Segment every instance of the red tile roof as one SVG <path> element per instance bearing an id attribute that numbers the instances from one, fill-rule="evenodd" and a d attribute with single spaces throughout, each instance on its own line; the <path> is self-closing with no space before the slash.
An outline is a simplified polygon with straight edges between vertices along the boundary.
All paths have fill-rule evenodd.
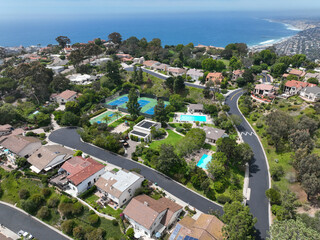
<path id="1" fill-rule="evenodd" d="M 56 96 L 57 97 L 63 98 L 63 99 L 67 100 L 71 98 L 72 97 L 77 94 L 77 92 L 70 90 L 66 90 Z"/>
<path id="2" fill-rule="evenodd" d="M 244 70 L 234 70 L 233 73 L 235 75 L 240 75 L 244 73 Z"/>
<path id="3" fill-rule="evenodd" d="M 306 73 L 300 70 L 295 69 L 291 69 L 289 73 L 290 74 L 295 75 L 301 77 L 303 77 L 305 74 Z"/>
<path id="4" fill-rule="evenodd" d="M 312 83 L 305 82 L 294 80 L 289 80 L 291 81 L 287 81 L 285 85 L 287 87 L 293 88 L 291 87 L 300 88 L 311 87 L 316 86 L 316 84 L 312 84 Z"/>
<path id="5" fill-rule="evenodd" d="M 209 73 L 206 78 L 208 80 L 216 81 L 220 81 L 220 83 L 223 79 L 223 76 L 221 72 L 216 72 L 212 73 Z"/>
<path id="6" fill-rule="evenodd" d="M 70 174 L 67 178 L 75 185 L 77 186 L 78 185 L 85 180 L 105 167 L 104 166 L 103 164 L 99 163 L 91 158 L 84 159 L 84 158 L 78 156 L 72 158 L 63 164 L 61 168 L 68 172 Z"/>
<path id="7" fill-rule="evenodd" d="M 264 90 L 269 90 L 269 91 L 273 89 L 275 87 L 273 85 L 267 84 L 257 84 L 255 87 L 255 89 Z"/>

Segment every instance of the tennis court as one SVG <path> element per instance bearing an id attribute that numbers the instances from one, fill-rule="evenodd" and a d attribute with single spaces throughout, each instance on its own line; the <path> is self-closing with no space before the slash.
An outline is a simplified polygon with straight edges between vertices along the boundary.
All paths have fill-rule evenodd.
<path id="1" fill-rule="evenodd" d="M 152 115 L 154 115 L 154 108 L 157 103 L 157 100 L 152 98 L 144 97 L 140 97 L 142 98 L 138 98 L 138 102 L 141 108 L 141 112 L 144 113 Z M 128 94 L 120 96 L 117 98 L 107 103 L 107 105 L 115 106 L 126 109 L 127 107 L 126 105 L 128 101 Z M 169 102 L 165 101 L 165 106 L 169 105 Z"/>
<path id="2" fill-rule="evenodd" d="M 90 118 L 90 123 L 92 124 L 96 122 L 100 124 L 101 123 L 105 123 L 107 122 L 103 119 L 107 116 L 111 117 L 110 118 L 109 122 L 107 123 L 110 123 L 114 121 L 123 116 L 123 114 L 120 114 L 122 115 L 117 117 L 114 112 L 110 111 L 106 111 L 108 112 L 105 112 L 97 116 L 92 118 L 91 120 Z"/>

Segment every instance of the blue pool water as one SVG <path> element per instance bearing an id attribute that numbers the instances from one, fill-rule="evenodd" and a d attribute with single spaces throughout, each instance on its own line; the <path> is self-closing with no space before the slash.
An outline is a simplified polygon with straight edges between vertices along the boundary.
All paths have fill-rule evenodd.
<path id="1" fill-rule="evenodd" d="M 207 120 L 206 116 L 192 115 L 180 115 L 180 121 L 193 121 L 206 122 Z"/>
<path id="2" fill-rule="evenodd" d="M 207 169 L 207 164 L 211 161 L 212 157 L 213 156 L 211 156 L 204 154 L 199 161 L 198 160 L 197 166 L 204 169 Z"/>

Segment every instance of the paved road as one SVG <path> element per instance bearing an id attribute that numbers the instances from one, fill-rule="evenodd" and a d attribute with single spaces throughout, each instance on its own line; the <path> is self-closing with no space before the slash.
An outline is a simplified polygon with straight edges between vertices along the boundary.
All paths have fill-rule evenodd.
<path id="1" fill-rule="evenodd" d="M 209 210 L 214 210 L 219 211 L 222 215 L 223 211 L 221 206 L 212 202 L 205 198 L 195 193 L 175 182 L 170 178 L 152 169 L 123 157 L 112 153 L 94 146 L 90 144 L 82 142 L 78 133 L 77 134 L 77 129 L 63 128 L 53 132 L 48 138 L 53 142 L 76 149 L 81 150 L 85 153 L 102 160 L 118 166 L 125 169 L 130 170 L 134 168 L 138 168 L 141 169 L 141 174 L 149 180 L 157 184 L 164 189 L 175 196 L 180 199 L 203 212 L 208 213 Z"/>
<path id="2" fill-rule="evenodd" d="M 260 80 L 262 80 L 262 83 L 270 83 L 271 84 L 272 83 L 271 76 L 269 74 L 265 73 L 261 73 L 261 76 L 264 77 Z"/>
<path id="3" fill-rule="evenodd" d="M 250 174 L 249 181 L 249 187 L 251 191 L 250 197 L 247 203 L 252 213 L 257 219 L 258 221 L 255 226 L 257 230 L 257 239 L 266 239 L 267 233 L 269 229 L 269 213 L 268 206 L 269 208 L 268 200 L 265 195 L 265 191 L 269 188 L 268 170 L 265 157 L 262 148 L 256 135 L 254 135 L 250 126 L 243 118 L 239 111 L 237 107 L 237 102 L 238 98 L 242 95 L 243 91 L 240 89 L 227 96 L 226 100 L 226 104 L 230 106 L 229 114 L 235 114 L 240 116 L 244 120 L 238 128 L 238 129 L 241 134 L 244 141 L 250 145 L 254 153 L 254 157 L 250 165 L 249 170 Z"/>
<path id="4" fill-rule="evenodd" d="M 20 229 L 28 232 L 32 234 L 36 238 L 40 240 L 65 240 L 69 239 L 65 237 L 56 232 L 45 225 L 41 223 L 29 216 L 11 207 L 4 204 L 0 203 L 0 223 L 12 231 L 17 233 Z"/>

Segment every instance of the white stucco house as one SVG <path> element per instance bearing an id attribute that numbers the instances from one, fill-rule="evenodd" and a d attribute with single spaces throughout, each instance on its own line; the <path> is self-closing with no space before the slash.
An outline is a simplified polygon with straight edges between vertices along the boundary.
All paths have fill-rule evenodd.
<path id="1" fill-rule="evenodd" d="M 196 81 L 200 79 L 199 78 L 203 77 L 203 75 L 204 75 L 202 70 L 194 69 L 189 69 L 187 72 L 187 76 L 189 76 L 193 79 L 192 80 Z"/>
<path id="2" fill-rule="evenodd" d="M 301 90 L 300 92 L 300 96 L 304 99 L 308 101 L 314 102 L 320 99 L 320 88 L 316 86 L 312 86 L 314 87 L 307 87 Z"/>
<path id="3" fill-rule="evenodd" d="M 130 172 L 123 169 L 116 172 L 112 171 L 105 172 L 98 180 L 95 184 L 98 190 L 102 193 L 110 200 L 116 203 L 120 207 L 127 203 L 133 197 L 135 192 L 141 185 L 144 180 L 144 177 L 140 175 L 135 172 Z"/>
<path id="4" fill-rule="evenodd" d="M 131 135 L 136 136 L 141 140 L 142 139 L 145 141 L 143 142 L 148 142 L 152 139 L 151 132 L 152 127 L 154 127 L 157 129 L 159 129 L 161 127 L 161 123 L 156 122 L 149 120 L 143 120 L 134 126 L 132 131 L 130 132 L 129 133 L 129 137 L 131 137 Z"/>
<path id="5" fill-rule="evenodd" d="M 158 200 L 156 200 L 146 195 L 140 195 L 133 198 L 127 206 L 123 212 L 124 218 L 128 220 L 132 226 L 134 230 L 135 234 L 142 236 L 154 237 L 155 236 L 161 236 L 164 231 L 168 228 L 175 223 L 183 209 L 180 205 L 174 202 L 167 198 L 163 197 Z"/>
<path id="6" fill-rule="evenodd" d="M 68 188 L 66 192 L 74 196 L 76 196 L 80 194 L 88 189 L 93 186 L 100 176 L 104 174 L 105 170 L 105 166 L 102 164 L 96 161 L 91 158 L 87 158 L 85 159 L 79 156 L 76 156 L 65 162 L 59 170 L 59 174 L 65 174 L 68 181 Z"/>
<path id="7" fill-rule="evenodd" d="M 66 90 L 59 94 L 53 94 L 50 96 L 50 100 L 53 101 L 54 101 L 60 104 L 64 104 L 70 101 L 74 101 L 78 96 L 78 93 L 74 91 L 70 90 Z"/>

